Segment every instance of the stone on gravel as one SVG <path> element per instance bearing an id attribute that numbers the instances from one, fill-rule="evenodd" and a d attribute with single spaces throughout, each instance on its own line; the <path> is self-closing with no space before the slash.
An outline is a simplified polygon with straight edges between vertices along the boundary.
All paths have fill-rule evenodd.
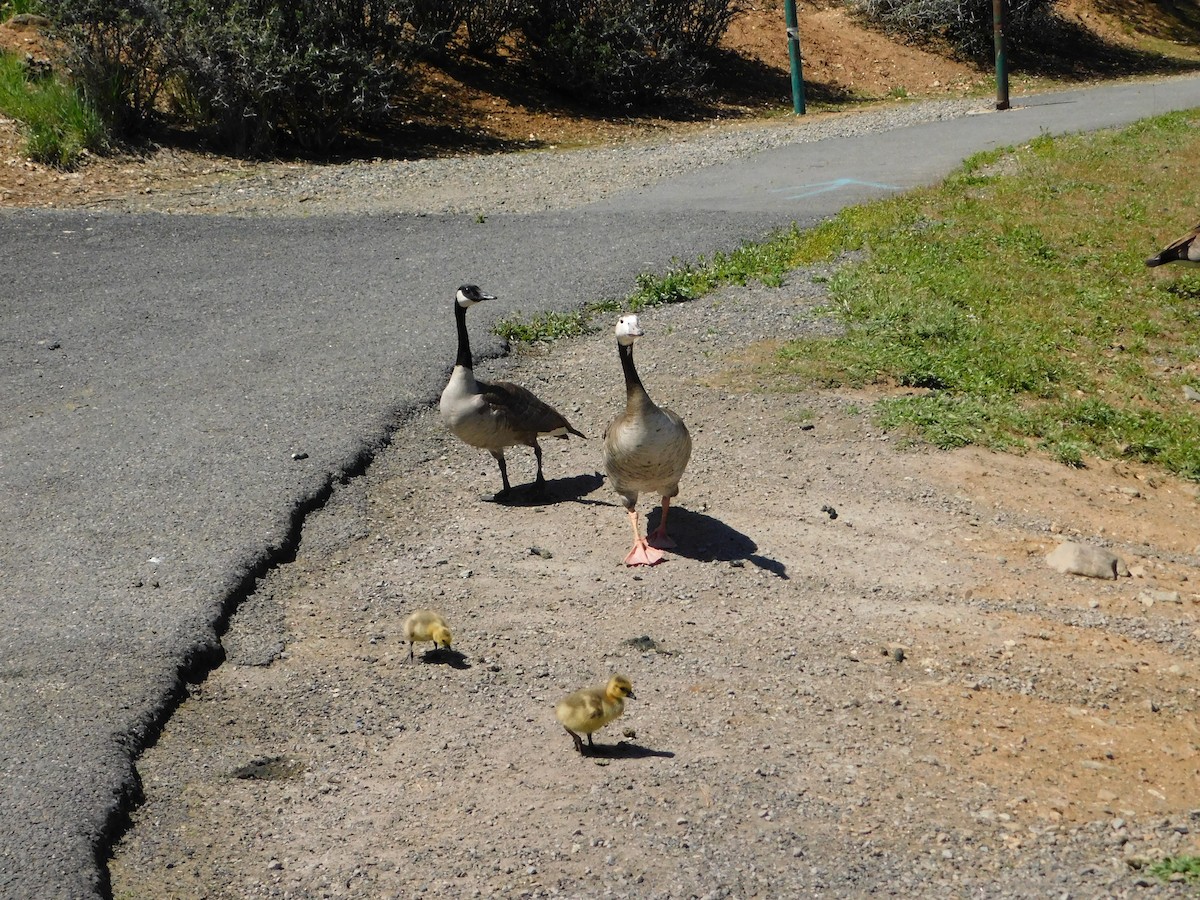
<path id="1" fill-rule="evenodd" d="M 1115 580 L 1122 571 L 1128 571 L 1124 563 L 1114 554 L 1101 548 L 1067 541 L 1046 556 L 1046 561 L 1052 569 L 1064 574 L 1073 574 L 1094 578 Z"/>

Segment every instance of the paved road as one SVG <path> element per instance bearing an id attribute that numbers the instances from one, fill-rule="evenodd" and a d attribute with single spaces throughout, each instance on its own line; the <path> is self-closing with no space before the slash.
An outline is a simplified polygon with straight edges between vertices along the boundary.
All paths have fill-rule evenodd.
<path id="1" fill-rule="evenodd" d="M 1017 99 L 1017 109 L 879 134 L 784 147 L 571 212 L 490 218 L 397 216 L 299 221 L 15 211 L 0 215 L 0 734 L 0 897 L 45 899 L 107 897 L 106 850 L 138 792 L 133 759 L 169 714 L 185 677 L 219 662 L 222 624 L 258 574 L 288 558 L 305 512 L 321 502 L 333 480 L 362 470 L 403 412 L 435 399 L 453 356 L 451 293 L 461 281 L 477 281 L 503 298 L 471 313 L 476 351 L 494 355 L 500 347 L 485 334 L 492 319 L 518 310 L 569 309 L 594 298 L 626 293 L 639 273 L 758 237 L 777 225 L 814 223 L 849 205 L 941 178 L 969 153 L 1052 133 L 1121 124 L 1168 110 L 1200 106 L 1200 78 Z"/>

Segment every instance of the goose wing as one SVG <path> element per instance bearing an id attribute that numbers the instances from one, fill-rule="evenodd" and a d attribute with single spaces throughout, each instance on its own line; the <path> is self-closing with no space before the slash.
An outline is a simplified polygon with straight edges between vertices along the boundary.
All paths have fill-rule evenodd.
<path id="1" fill-rule="evenodd" d="M 522 386 L 509 382 L 481 383 L 479 386 L 483 400 L 502 426 L 516 433 L 550 434 L 564 431 L 583 437 L 559 412 Z"/>
<path id="2" fill-rule="evenodd" d="M 1197 244 L 1197 240 L 1200 236 L 1200 224 L 1197 224 L 1192 230 L 1169 245 L 1157 254 L 1146 261 L 1149 266 L 1158 265 L 1177 260 L 1189 262 L 1200 261 L 1200 244 Z"/>

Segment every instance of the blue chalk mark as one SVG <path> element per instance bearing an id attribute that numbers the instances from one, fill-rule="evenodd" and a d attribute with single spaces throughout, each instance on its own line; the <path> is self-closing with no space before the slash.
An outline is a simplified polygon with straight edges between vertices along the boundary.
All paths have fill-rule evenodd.
<path id="1" fill-rule="evenodd" d="M 872 182 L 861 181 L 853 178 L 840 178 L 835 180 L 806 185 L 768 189 L 772 193 L 792 192 L 784 198 L 790 200 L 801 199 L 829 192 L 850 186 L 861 186 L 883 190 L 898 191 L 903 189 L 897 186 Z"/>

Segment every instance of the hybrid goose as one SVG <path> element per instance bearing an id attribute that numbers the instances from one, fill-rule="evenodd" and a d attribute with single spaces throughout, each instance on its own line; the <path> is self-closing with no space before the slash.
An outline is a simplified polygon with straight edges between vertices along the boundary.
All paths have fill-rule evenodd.
<path id="1" fill-rule="evenodd" d="M 564 698 L 555 706 L 556 717 L 573 740 L 576 749 L 582 756 L 585 752 L 580 733 L 588 735 L 588 748 L 594 747 L 592 733 L 617 718 L 623 713 L 625 698 L 636 699 L 629 679 L 621 675 L 613 675 L 605 686 L 583 689 Z"/>
<path id="2" fill-rule="evenodd" d="M 633 342 L 644 334 L 636 314 L 620 317 L 615 329 L 619 356 L 624 374 L 626 393 L 626 409 L 608 425 L 604 435 L 604 463 L 611 485 L 622 498 L 634 535 L 634 544 L 624 560 L 626 566 L 653 565 L 664 558 L 659 549 L 677 546 L 667 533 L 667 522 L 670 500 L 678 494 L 680 481 L 689 460 L 692 446 L 689 432 L 681 418 L 669 409 L 659 407 L 650 399 L 637 373 L 633 358 Z M 641 536 L 636 508 L 640 492 L 655 492 L 661 496 L 661 519 L 655 531 L 646 537 Z"/>
<path id="3" fill-rule="evenodd" d="M 450 431 L 466 444 L 489 451 L 498 463 L 502 481 L 502 490 L 497 496 L 507 494 L 511 490 L 504 452 L 505 448 L 517 445 L 529 446 L 534 450 L 537 466 L 535 489 L 541 489 L 545 484 L 539 436 L 551 436 L 566 439 L 570 433 L 585 438 L 558 412 L 525 388 L 509 382 L 489 383 L 475 379 L 466 323 L 466 310 L 479 302 L 496 298 L 474 285 L 463 285 L 458 289 L 454 307 L 458 341 L 456 364 L 440 399 L 440 415 Z"/>
<path id="4" fill-rule="evenodd" d="M 1154 267 L 1168 263 L 1177 262 L 1194 265 L 1200 265 L 1200 223 L 1186 234 L 1155 255 L 1146 260 L 1146 266 Z"/>

